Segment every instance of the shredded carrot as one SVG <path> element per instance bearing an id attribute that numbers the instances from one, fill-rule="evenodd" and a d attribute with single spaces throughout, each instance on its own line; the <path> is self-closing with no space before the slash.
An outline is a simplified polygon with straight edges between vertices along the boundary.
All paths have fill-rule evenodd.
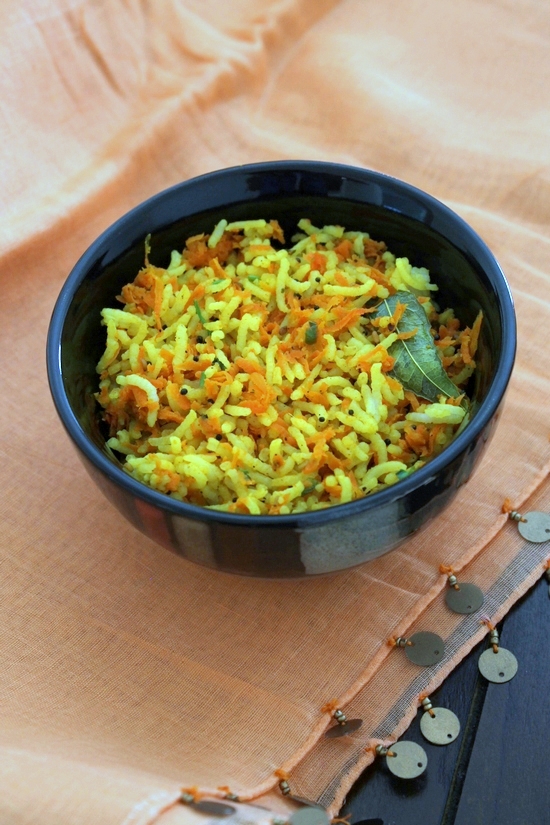
<path id="1" fill-rule="evenodd" d="M 235 359 L 235 363 L 240 371 L 250 374 L 257 373 L 265 375 L 265 367 L 258 363 L 250 359 L 240 358 Z"/>
<path id="2" fill-rule="evenodd" d="M 417 334 L 418 330 L 418 328 L 413 328 L 415 329 L 405 332 L 400 332 L 397 334 L 397 338 L 401 340 L 407 340 L 413 337 Z"/>
<path id="3" fill-rule="evenodd" d="M 168 409 L 168 407 L 163 407 L 158 414 L 158 421 L 172 421 L 176 424 L 180 424 L 183 420 L 183 416 L 173 410 Z"/>
<path id="4" fill-rule="evenodd" d="M 470 364 L 472 361 L 470 350 L 470 337 L 465 331 L 462 336 L 460 351 L 464 364 Z"/>
<path id="5" fill-rule="evenodd" d="M 325 273 L 327 265 L 327 259 L 325 255 L 319 252 L 315 252 L 306 256 L 306 260 L 310 262 L 311 270 L 319 271 L 322 276 Z"/>
<path id="6" fill-rule="evenodd" d="M 334 250 L 340 259 L 343 260 L 350 258 L 353 251 L 353 246 L 352 242 L 348 239 L 343 239 L 338 245 L 334 247 Z"/>
<path id="7" fill-rule="evenodd" d="M 389 323 L 396 327 L 406 311 L 407 305 L 401 302 L 398 302 L 392 315 Z"/>
<path id="8" fill-rule="evenodd" d="M 303 473 L 308 474 L 317 472 L 322 464 L 325 451 L 326 441 L 325 439 L 320 439 L 315 445 L 312 456 L 304 467 L 303 469 Z"/>
<path id="9" fill-rule="evenodd" d="M 434 453 L 436 446 L 436 442 L 438 435 L 444 431 L 444 425 L 434 425 L 431 430 L 428 443 L 429 451 L 430 455 Z"/>
<path id="10" fill-rule="evenodd" d="M 394 392 L 400 392 L 403 388 L 401 383 L 390 375 L 386 375 L 386 381 L 390 390 Z"/>
<path id="11" fill-rule="evenodd" d="M 394 294 L 396 290 L 389 282 L 387 276 L 383 273 L 378 268 L 372 267 L 369 271 L 369 277 L 373 279 L 377 283 L 387 288 L 390 294 Z"/>
<path id="12" fill-rule="evenodd" d="M 322 405 L 327 411 L 330 407 L 330 403 L 327 398 L 325 394 L 318 391 L 313 390 L 309 390 L 306 394 L 306 398 L 313 403 Z"/>
<path id="13" fill-rule="evenodd" d="M 240 405 L 244 407 L 248 407 L 254 414 L 259 415 L 267 411 L 276 394 L 273 388 L 269 387 L 264 376 L 259 372 L 255 372 L 250 375 L 249 384 L 249 392 L 243 393 Z"/>
<path id="14" fill-rule="evenodd" d="M 385 373 L 389 371 L 394 367 L 395 360 L 388 352 L 382 344 L 378 344 L 375 348 L 358 360 L 358 367 L 364 372 L 370 372 L 373 363 L 378 362 L 382 363 L 382 369 Z"/>
<path id="15" fill-rule="evenodd" d="M 208 419 L 201 419 L 200 427 L 202 431 L 206 437 L 211 437 L 215 436 L 221 432 L 221 425 L 218 418 L 214 417 Z"/>
<path id="16" fill-rule="evenodd" d="M 354 326 L 365 312 L 362 308 L 360 309 L 353 309 L 347 312 L 335 323 L 329 327 L 327 327 L 327 332 L 334 336 L 337 333 Z"/>
<path id="17" fill-rule="evenodd" d="M 219 262 L 217 257 L 213 257 L 210 262 L 210 265 L 213 271 L 216 278 L 219 279 L 225 280 L 229 277 L 227 273 L 221 266 Z"/>
<path id="18" fill-rule="evenodd" d="M 193 290 L 186 303 L 184 308 L 185 310 L 196 301 L 198 301 L 204 296 L 205 292 L 205 286 L 203 283 L 199 283 Z"/>
<path id="19" fill-rule="evenodd" d="M 483 320 L 483 312 L 480 310 L 473 325 L 470 338 L 470 342 L 469 346 L 470 350 L 470 354 L 473 359 L 477 351 L 479 339 L 480 332 Z"/>
<path id="20" fill-rule="evenodd" d="M 409 391 L 404 392 L 405 399 L 409 402 L 411 406 L 413 411 L 416 411 L 420 405 L 418 398 L 413 392 Z"/>

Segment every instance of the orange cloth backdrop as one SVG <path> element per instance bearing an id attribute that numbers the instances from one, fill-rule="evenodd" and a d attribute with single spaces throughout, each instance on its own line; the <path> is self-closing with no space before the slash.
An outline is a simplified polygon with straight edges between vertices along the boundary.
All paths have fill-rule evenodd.
<path id="1" fill-rule="evenodd" d="M 550 510 L 549 468 L 550 190 L 550 5 L 534 0 L 384 0 L 54 0 L 5 0 L 0 11 L 0 151 L 3 155 L 0 222 L 2 379 L 1 540 L 0 819 L 4 824 L 167 825 L 195 821 L 190 810 L 173 803 L 181 786 L 231 790 L 283 810 L 274 770 L 285 768 L 293 790 L 337 810 L 350 783 L 373 757 L 365 748 L 400 736 L 416 711 L 420 691 L 434 688 L 485 632 L 478 617 L 457 617 L 444 608 L 441 563 L 451 564 L 485 589 L 487 615 L 496 621 L 540 574 L 550 547 L 524 543 L 500 509 L 506 496 L 518 507 Z M 55 415 L 47 387 L 44 362 L 45 335 L 53 303 L 73 263 L 100 231 L 143 198 L 183 179 L 227 165 L 280 158 L 329 159 L 372 168 L 403 178 L 445 201 L 476 228 L 499 257 L 516 298 L 519 333 L 518 361 L 499 428 L 480 469 L 445 514 L 401 548 L 355 571 L 310 581 L 276 582 L 232 578 L 190 565 L 141 536 L 108 504 L 87 476 Z M 385 644 L 388 636 L 421 628 L 437 631 L 446 638 L 448 654 L 442 665 L 421 672 Z M 351 741 L 318 741 L 331 717 L 320 708 L 332 698 L 366 722 Z"/>

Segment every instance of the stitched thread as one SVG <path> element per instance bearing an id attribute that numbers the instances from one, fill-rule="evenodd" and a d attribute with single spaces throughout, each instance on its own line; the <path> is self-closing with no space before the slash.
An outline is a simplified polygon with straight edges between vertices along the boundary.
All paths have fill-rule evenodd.
<path id="1" fill-rule="evenodd" d="M 188 794 L 193 797 L 195 802 L 201 799 L 203 795 L 197 786 L 195 786 L 188 788 L 183 786 L 181 789 L 182 794 Z"/>
<path id="2" fill-rule="evenodd" d="M 497 628 L 496 627 L 488 618 L 483 618 L 480 623 L 484 624 L 488 627 L 489 631 L 493 631 Z M 492 646 L 493 652 L 496 654 L 498 651 L 498 643 L 494 642 L 493 641 Z"/>
<path id="3" fill-rule="evenodd" d="M 339 702 L 336 698 L 326 703 L 321 709 L 321 713 L 326 713 L 331 714 L 339 708 Z"/>
<path id="4" fill-rule="evenodd" d="M 397 646 L 399 637 L 389 637 L 391 638 L 387 640 L 387 645 L 393 648 Z M 409 639 L 405 640 L 405 646 L 413 646 L 413 644 Z"/>
<path id="5" fill-rule="evenodd" d="M 421 707 L 424 700 L 429 698 L 429 694 L 426 692 L 424 692 L 419 695 L 419 702 Z M 432 708 L 428 708 L 427 711 L 432 718 L 435 718 L 435 713 Z"/>

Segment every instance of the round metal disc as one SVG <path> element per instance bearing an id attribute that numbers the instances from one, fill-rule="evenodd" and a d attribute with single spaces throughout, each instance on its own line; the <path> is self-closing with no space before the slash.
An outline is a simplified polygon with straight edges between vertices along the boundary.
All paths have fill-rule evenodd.
<path id="1" fill-rule="evenodd" d="M 478 662 L 479 669 L 482 675 L 489 681 L 496 683 L 503 683 L 509 681 L 516 675 L 518 668 L 518 663 L 515 655 L 506 649 L 499 647 L 496 654 L 491 647 L 484 651 L 481 655 Z"/>
<path id="2" fill-rule="evenodd" d="M 292 814 L 289 820 L 290 825 L 329 825 L 330 821 L 330 817 L 326 811 L 320 807 L 305 807 Z"/>
<path id="3" fill-rule="evenodd" d="M 457 716 L 451 711 L 445 708 L 433 708 L 432 712 L 436 715 L 432 717 L 429 712 L 425 712 L 420 719 L 420 728 L 423 735 L 430 743 L 438 745 L 446 745 L 456 740 L 460 732 L 460 722 Z"/>
<path id="4" fill-rule="evenodd" d="M 537 511 L 524 514 L 525 521 L 521 521 L 517 522 L 518 529 L 523 538 L 531 542 L 540 543 L 550 541 L 550 514 Z"/>
<path id="5" fill-rule="evenodd" d="M 219 802 L 212 800 L 199 800 L 190 804 L 191 808 L 202 813 L 221 818 L 228 817 L 236 813 L 236 809 L 232 806 L 225 803 Z"/>
<path id="6" fill-rule="evenodd" d="M 387 765 L 392 774 L 400 778 L 411 779 L 418 777 L 425 771 L 428 762 L 426 753 L 420 745 L 410 741 L 400 741 L 393 744 L 390 749 L 396 755 L 392 757 L 388 756 L 386 758 Z"/>
<path id="7" fill-rule="evenodd" d="M 412 635 L 410 639 L 413 645 L 404 647 L 407 658 L 413 663 L 424 667 L 433 665 L 441 661 L 444 655 L 444 642 L 442 638 L 436 634 L 429 632 L 419 632 Z"/>
<path id="8" fill-rule="evenodd" d="M 459 614 L 470 614 L 475 612 L 480 609 L 484 601 L 484 595 L 482 590 L 474 584 L 468 583 L 461 583 L 459 591 L 454 588 L 449 588 L 446 593 L 445 598 L 446 603 L 450 610 Z"/>
<path id="9" fill-rule="evenodd" d="M 330 739 L 344 737 L 358 730 L 362 726 L 363 722 L 361 719 L 351 719 L 342 724 L 338 724 L 328 729 L 325 733 L 325 737 Z"/>

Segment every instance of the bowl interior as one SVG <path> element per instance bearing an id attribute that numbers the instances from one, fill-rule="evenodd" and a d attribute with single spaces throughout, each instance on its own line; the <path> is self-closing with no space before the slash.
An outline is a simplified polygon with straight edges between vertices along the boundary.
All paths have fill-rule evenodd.
<path id="1" fill-rule="evenodd" d="M 101 451 L 115 461 L 105 447 L 105 439 L 93 394 L 97 389 L 98 378 L 95 367 L 105 347 L 105 330 L 100 324 L 100 310 L 106 306 L 122 306 L 115 300 L 123 285 L 134 278 L 144 262 L 144 237 L 151 232 L 151 262 L 167 267 L 172 249 L 181 250 L 187 237 L 203 232 L 210 232 L 217 221 L 259 218 L 277 219 L 283 228 L 288 244 L 300 219 L 307 216 L 316 225 L 338 223 L 350 230 L 368 231 L 372 238 L 385 241 L 389 249 L 399 256 L 407 256 L 413 265 L 427 267 L 440 290 L 435 297 L 441 308 L 453 307 L 463 323 L 471 326 L 480 308 L 484 317 L 477 358 L 478 368 L 468 391 L 474 401 L 474 414 L 487 395 L 500 357 L 503 331 L 502 313 L 495 289 L 494 275 L 480 258 L 479 250 L 472 250 L 473 233 L 446 210 L 440 212 L 414 194 L 403 194 L 395 184 L 374 187 L 335 177 L 336 183 L 332 192 L 325 179 L 317 192 L 312 185 L 305 193 L 290 180 L 287 187 L 283 176 L 247 176 L 240 172 L 240 186 L 211 190 L 205 177 L 202 192 L 207 198 L 193 197 L 193 188 L 177 187 L 139 207 L 100 239 L 79 262 L 81 281 L 68 307 L 62 333 L 61 364 L 65 392 L 75 415 L 83 429 Z M 201 209 L 209 201 L 225 205 Z M 366 193 L 373 202 L 364 203 Z"/>

